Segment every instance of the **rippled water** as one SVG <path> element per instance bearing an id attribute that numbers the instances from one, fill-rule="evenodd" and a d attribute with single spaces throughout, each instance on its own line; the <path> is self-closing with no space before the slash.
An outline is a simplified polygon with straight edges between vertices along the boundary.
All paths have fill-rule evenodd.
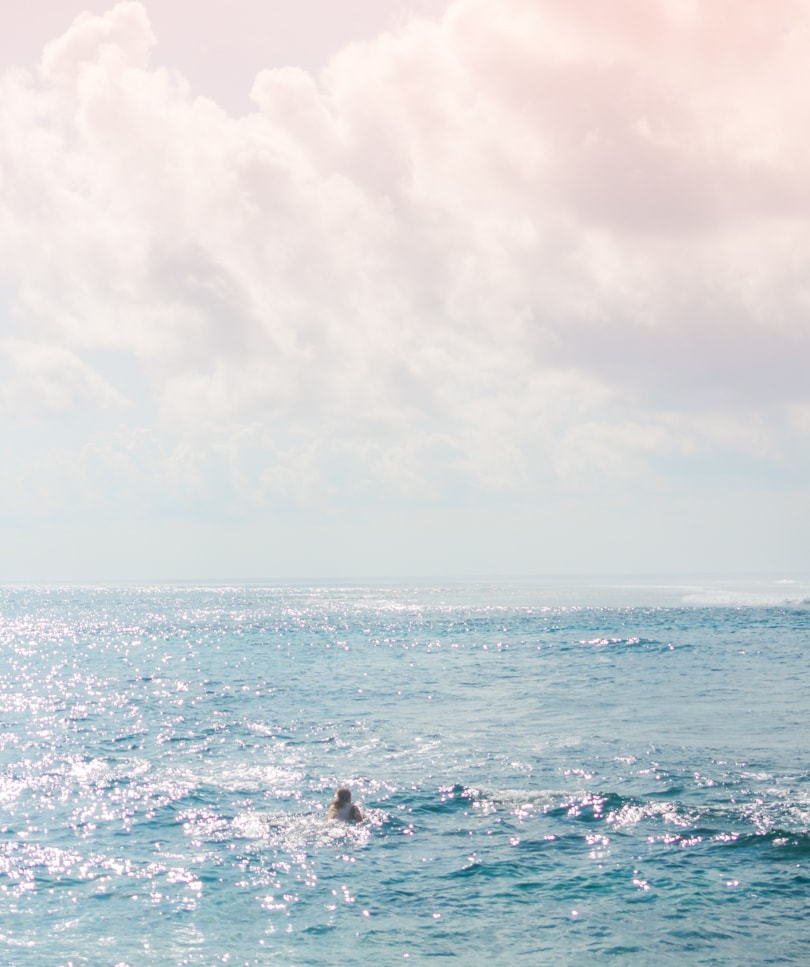
<path id="1" fill-rule="evenodd" d="M 454 957 L 465 963 L 589 964 L 604 956 L 619 964 L 800 964 L 810 961 L 810 775 L 807 727 L 810 609 L 805 585 L 514 585 L 378 587 L 250 587 L 0 588 L 0 948 L 3 964 L 386 964 Z M 324 816 L 336 786 L 346 783 L 363 804 L 368 822 L 352 828 Z"/>

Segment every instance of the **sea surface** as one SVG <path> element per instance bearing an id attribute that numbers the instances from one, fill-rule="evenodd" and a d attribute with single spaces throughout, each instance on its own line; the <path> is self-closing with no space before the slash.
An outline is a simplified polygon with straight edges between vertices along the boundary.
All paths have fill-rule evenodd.
<path id="1" fill-rule="evenodd" d="M 4 965 L 377 965 L 455 961 L 464 965 L 564 964 L 808 964 L 810 953 L 810 581 L 790 577 L 780 580 L 420 582 L 383 585 L 0 587 L 0 962 Z M 329 821 L 325 813 L 338 785 L 349 785 L 367 817 L 361 826 Z"/>

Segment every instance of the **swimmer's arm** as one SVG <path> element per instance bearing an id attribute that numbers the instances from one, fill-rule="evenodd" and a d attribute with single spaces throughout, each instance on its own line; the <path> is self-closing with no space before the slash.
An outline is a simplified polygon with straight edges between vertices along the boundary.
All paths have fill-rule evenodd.
<path id="1" fill-rule="evenodd" d="M 351 819 L 355 822 L 359 823 L 363 822 L 363 815 L 358 806 L 353 804 L 351 812 Z"/>

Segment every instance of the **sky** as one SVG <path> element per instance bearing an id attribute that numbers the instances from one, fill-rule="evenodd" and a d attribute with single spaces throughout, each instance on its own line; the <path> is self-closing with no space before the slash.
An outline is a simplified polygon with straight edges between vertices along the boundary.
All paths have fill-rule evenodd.
<path id="1" fill-rule="evenodd" d="M 30 0 L 24 19 L 4 23 L 0 56 L 0 582 L 334 579 L 535 575 L 805 573 L 810 570 L 810 7 L 808 0 L 444 0 L 152 1 Z"/>

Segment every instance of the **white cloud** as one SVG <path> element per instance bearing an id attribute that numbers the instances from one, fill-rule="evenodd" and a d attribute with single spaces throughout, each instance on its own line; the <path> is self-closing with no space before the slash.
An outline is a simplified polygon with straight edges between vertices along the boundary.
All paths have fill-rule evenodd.
<path id="1" fill-rule="evenodd" d="M 41 71 L 48 80 L 71 88 L 81 83 L 86 72 L 95 70 L 100 63 L 109 61 L 145 69 L 148 65 L 150 51 L 155 42 L 141 3 L 124 0 L 102 16 L 95 16 L 89 13 L 81 13 L 64 35 L 46 45 L 41 62 Z"/>
<path id="2" fill-rule="evenodd" d="M 398 30 L 344 49 L 317 79 L 296 67 L 261 71 L 251 91 L 256 110 L 239 118 L 194 93 L 178 73 L 152 62 L 155 40 L 144 6 L 122 2 L 102 16 L 84 15 L 45 49 L 38 72 L 9 72 L 0 79 L 0 257 L 9 304 L 5 346 L 16 368 L 2 391 L 0 412 L 118 407 L 129 394 L 92 367 L 98 350 L 121 352 L 135 361 L 152 396 L 126 414 L 121 436 L 87 436 L 87 446 L 107 448 L 110 479 L 167 480 L 169 489 L 262 504 L 355 494 L 430 501 L 454 491 L 535 495 L 578 481 L 655 481 L 659 460 L 695 464 L 712 447 L 778 461 L 806 431 L 808 328 L 808 133 L 803 48 L 810 26 L 807 7 L 791 2 L 706 5 L 630 0 L 604 6 L 569 0 L 456 0 L 441 20 L 414 18 Z M 158 442 L 134 461 L 126 443 L 140 433 Z"/>
<path id="3" fill-rule="evenodd" d="M 121 393 L 70 350 L 56 345 L 48 345 L 16 339 L 1 339 L 0 344 L 0 372 L 6 368 L 7 374 L 0 385 L 0 420 L 17 423 L 46 414 L 61 414 L 83 406 L 103 410 L 125 406 L 128 400 Z"/>

